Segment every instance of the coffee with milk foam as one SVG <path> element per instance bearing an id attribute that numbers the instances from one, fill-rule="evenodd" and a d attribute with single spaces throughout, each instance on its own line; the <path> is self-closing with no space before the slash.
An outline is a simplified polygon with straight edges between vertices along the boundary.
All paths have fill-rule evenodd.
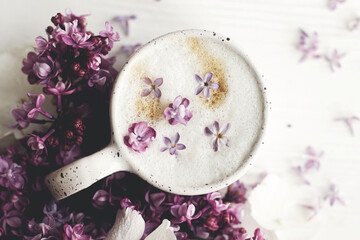
<path id="1" fill-rule="evenodd" d="M 121 154 L 125 159 L 130 160 L 135 172 L 145 168 L 150 169 L 151 175 L 146 177 L 157 179 L 155 185 L 160 184 L 164 188 L 164 184 L 187 188 L 201 186 L 218 182 L 237 171 L 249 157 L 261 134 L 264 121 L 264 98 L 258 77 L 252 68 L 240 53 L 227 43 L 228 39 L 220 37 L 215 33 L 204 32 L 204 33 L 186 31 L 164 36 L 145 46 L 133 56 L 123 70 L 117 90 L 122 92 L 118 96 L 115 114 L 113 123 L 121 136 L 127 136 L 130 125 L 141 121 L 148 122 L 150 126 L 156 130 L 156 138 L 149 145 L 145 152 L 139 153 L 121 143 L 119 147 Z M 171 125 L 164 117 L 164 111 L 174 100 L 179 95 L 190 100 L 188 108 L 192 113 L 192 117 L 186 126 L 181 124 Z M 215 120 L 222 126 L 230 122 L 231 126 L 225 135 L 229 141 L 228 146 L 220 143 L 216 153 L 211 144 L 213 138 L 206 135 L 204 131 L 205 127 L 210 127 Z M 211 89 L 209 98 L 204 97 L 204 93 L 195 94 L 195 90 L 199 85 L 194 76 L 198 74 L 202 79 L 209 72 L 214 73 L 211 81 L 220 85 L 218 89 Z M 165 146 L 163 137 L 173 137 L 177 132 L 181 135 L 179 142 L 186 146 L 185 150 L 178 151 L 178 156 L 170 155 L 169 151 L 161 152 L 160 149 Z M 163 78 L 163 83 L 159 88 L 162 94 L 159 100 L 152 94 L 142 98 L 141 92 L 148 87 L 143 81 L 144 76 L 154 80 L 158 78 Z"/>

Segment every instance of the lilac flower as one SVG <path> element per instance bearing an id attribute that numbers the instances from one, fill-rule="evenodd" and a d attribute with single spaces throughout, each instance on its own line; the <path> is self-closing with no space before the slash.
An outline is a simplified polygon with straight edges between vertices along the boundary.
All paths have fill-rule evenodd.
<path id="1" fill-rule="evenodd" d="M 130 56 L 131 55 L 143 44 L 138 43 L 134 45 L 124 45 L 121 47 L 121 51 L 126 54 Z"/>
<path id="2" fill-rule="evenodd" d="M 19 189 L 23 189 L 25 184 L 25 180 L 23 176 L 24 172 L 23 168 L 19 165 L 9 160 L 4 159 L 0 156 L 0 186 L 1 186 L 15 190 Z"/>
<path id="3" fill-rule="evenodd" d="M 98 190 L 98 192 L 97 190 L 92 199 L 92 205 L 97 209 L 104 209 L 106 206 L 109 200 L 109 193 L 106 191 L 102 189 Z"/>
<path id="4" fill-rule="evenodd" d="M 301 32 L 300 41 L 297 47 L 298 50 L 302 52 L 302 56 L 300 59 L 300 63 L 309 57 L 314 58 L 320 58 L 320 55 L 316 53 L 318 49 L 318 36 L 317 32 L 315 32 L 309 35 L 305 31 L 301 30 L 300 29 Z"/>
<path id="5" fill-rule="evenodd" d="M 220 215 L 221 212 L 229 208 L 229 203 L 224 204 L 221 198 L 221 194 L 218 192 L 214 192 L 206 195 L 206 199 L 208 203 L 212 210 L 212 213 L 216 216 Z"/>
<path id="6" fill-rule="evenodd" d="M 115 17 L 114 21 L 120 22 L 121 25 L 125 33 L 125 35 L 128 35 L 129 33 L 129 20 L 135 20 L 136 18 L 136 16 L 134 15 L 130 15 L 128 16 L 119 16 Z"/>
<path id="7" fill-rule="evenodd" d="M 330 10 L 335 10 L 337 6 L 337 4 L 342 3 L 343 3 L 347 0 L 328 0 L 328 6 Z"/>
<path id="8" fill-rule="evenodd" d="M 335 184 L 331 184 L 328 193 L 325 195 L 324 200 L 325 201 L 327 201 L 329 198 L 330 204 L 330 206 L 333 206 L 336 201 L 337 201 L 343 205 L 345 205 L 345 203 L 343 199 L 339 196 L 339 192 L 338 188 Z"/>
<path id="9" fill-rule="evenodd" d="M 195 74 L 195 79 L 199 85 L 195 90 L 195 94 L 197 95 L 204 91 L 204 96 L 207 98 L 211 97 L 210 96 L 210 89 L 217 90 L 220 86 L 218 83 L 210 82 L 213 76 L 213 73 L 211 72 L 207 72 L 203 80 L 199 75 Z"/>
<path id="10" fill-rule="evenodd" d="M 168 120 L 171 125 L 175 125 L 178 123 L 182 123 L 180 124 L 186 125 L 188 121 L 192 118 L 192 113 L 186 108 L 189 106 L 190 102 L 187 98 L 184 98 L 180 95 L 175 98 L 173 103 L 172 103 L 166 108 L 164 112 L 164 116 L 165 120 Z"/>
<path id="11" fill-rule="evenodd" d="M 61 96 L 66 95 L 70 95 L 76 91 L 76 89 L 71 89 L 70 91 L 71 86 L 71 84 L 70 82 L 66 88 L 66 86 L 62 81 L 58 81 L 54 87 L 54 84 L 52 82 L 47 85 L 43 90 L 44 92 L 48 94 L 52 94 L 57 96 L 57 105 L 58 111 L 61 111 L 62 107 L 61 100 Z"/>
<path id="12" fill-rule="evenodd" d="M 81 149 L 79 146 L 75 145 L 74 145 L 72 146 L 71 146 L 70 150 L 66 151 L 62 148 L 60 148 L 59 153 L 56 157 L 56 163 L 61 166 L 66 165 L 67 165 L 73 162 L 81 156 Z"/>
<path id="13" fill-rule="evenodd" d="M 225 135 L 228 130 L 230 127 L 230 123 L 228 123 L 224 125 L 220 128 L 219 123 L 216 121 L 214 121 L 212 125 L 212 129 L 211 129 L 208 127 L 205 128 L 205 135 L 210 137 L 212 136 L 213 138 L 211 144 L 214 151 L 217 152 L 218 150 L 219 145 L 222 144 L 228 147 L 229 147 L 229 140 Z"/>
<path id="14" fill-rule="evenodd" d="M 110 72 L 107 70 L 101 69 L 89 79 L 88 84 L 91 88 L 92 87 L 96 84 L 100 86 L 104 86 L 107 81 L 112 80 L 112 76 Z"/>
<path id="15" fill-rule="evenodd" d="M 241 222 L 241 219 L 244 215 L 244 203 L 240 203 L 236 204 L 230 204 L 229 207 L 225 213 L 222 213 L 222 222 L 226 224 L 230 224 L 235 223 L 237 224 Z"/>
<path id="16" fill-rule="evenodd" d="M 24 101 L 23 104 L 22 108 L 27 112 L 27 116 L 29 119 L 36 118 L 38 113 L 39 113 L 49 118 L 53 118 L 50 114 L 44 111 L 41 107 L 45 101 L 45 96 L 42 94 L 37 95 L 28 93 L 29 100 L 32 101 L 29 103 Z"/>
<path id="17" fill-rule="evenodd" d="M 221 234 L 217 235 L 214 240 L 231 240 L 229 239 L 238 240 L 251 240 L 246 232 L 247 231 L 243 228 L 235 228 L 231 226 L 226 226 L 221 230 Z"/>
<path id="18" fill-rule="evenodd" d="M 93 70 L 96 71 L 100 70 L 101 59 L 100 54 L 95 54 L 89 58 L 87 64 L 87 66 L 88 68 Z"/>
<path id="19" fill-rule="evenodd" d="M 218 218 L 214 216 L 211 216 L 207 218 L 204 224 L 204 226 L 208 229 L 212 231 L 217 231 L 219 229 Z"/>
<path id="20" fill-rule="evenodd" d="M 200 226 L 196 226 L 194 229 L 194 236 L 201 239 L 209 239 L 210 234 L 208 229 L 204 227 Z"/>
<path id="21" fill-rule="evenodd" d="M 305 175 L 304 177 L 305 172 L 301 166 L 298 166 L 294 168 L 295 173 L 296 173 L 304 184 L 308 185 L 312 184 L 305 178 Z"/>
<path id="22" fill-rule="evenodd" d="M 173 223 L 178 224 L 186 221 L 190 227 L 191 225 L 191 221 L 200 217 L 201 213 L 202 212 L 197 212 L 199 213 L 195 214 L 196 209 L 194 205 L 191 203 L 184 203 L 180 205 L 175 205 L 170 208 L 170 213 L 176 218 L 172 220 Z"/>
<path id="23" fill-rule="evenodd" d="M 29 103 L 23 100 L 23 104 L 22 106 L 12 110 L 12 115 L 17 124 L 13 125 L 14 126 L 9 126 L 9 128 L 16 129 L 22 129 L 27 128 L 30 123 L 34 123 L 41 124 L 48 122 L 44 120 L 35 119 L 39 113 L 47 117 L 52 118 L 52 116 L 48 113 L 41 109 L 41 105 L 43 104 L 45 100 L 45 96 L 43 94 L 37 95 L 32 94 L 28 94 L 31 103 Z"/>
<path id="24" fill-rule="evenodd" d="M 247 199 L 245 197 L 247 190 L 244 184 L 238 180 L 239 181 L 237 181 L 229 186 L 228 189 L 226 196 L 226 200 L 227 198 L 230 202 L 241 203 L 245 203 Z"/>
<path id="25" fill-rule="evenodd" d="M 21 69 L 23 73 L 28 75 L 32 73 L 33 73 L 33 67 L 37 60 L 38 60 L 38 56 L 37 54 L 33 52 L 29 52 L 26 59 L 23 59 L 23 65 L 22 69 Z"/>
<path id="26" fill-rule="evenodd" d="M 2 201 L 2 207 L 1 207 L 4 212 L 9 211 L 12 209 L 15 209 L 20 212 L 24 212 L 26 208 L 29 204 L 29 199 L 24 196 L 22 192 L 20 192 L 16 191 L 16 192 L 15 192 L 4 191 L 0 192 L 0 198 Z"/>
<path id="27" fill-rule="evenodd" d="M 342 68 L 341 67 L 340 59 L 344 57 L 346 55 L 345 53 L 339 54 L 336 49 L 333 52 L 332 56 L 328 57 L 330 56 L 324 56 L 324 59 L 329 62 L 331 70 L 334 72 L 336 67 L 338 68 Z"/>
<path id="28" fill-rule="evenodd" d="M 308 158 L 307 162 L 305 164 L 305 171 L 307 171 L 313 168 L 314 168 L 317 170 L 319 170 L 320 166 L 320 162 L 319 159 L 323 156 L 324 152 L 322 150 L 321 152 L 317 154 L 314 149 L 310 146 L 309 145 L 306 149 L 307 158 Z"/>
<path id="29" fill-rule="evenodd" d="M 154 97 L 160 99 L 161 95 L 161 91 L 159 88 L 163 83 L 163 78 L 158 78 L 153 81 L 155 82 L 152 82 L 150 78 L 144 76 L 143 81 L 146 85 L 150 86 L 150 88 L 146 88 L 142 91 L 141 96 L 141 97 L 145 97 L 149 95 L 151 93 L 153 93 Z"/>
<path id="30" fill-rule="evenodd" d="M 353 19 L 348 23 L 348 28 L 351 32 L 352 31 L 359 29 L 360 25 L 360 17 L 357 17 Z"/>
<path id="31" fill-rule="evenodd" d="M 144 122 L 137 122 L 139 123 L 135 123 L 128 129 L 129 135 L 128 135 L 124 137 L 124 144 L 133 150 L 140 153 L 145 151 L 148 146 L 148 144 L 152 142 L 155 139 L 156 135 L 156 131 L 152 128 L 148 126 L 148 123 Z"/>
<path id="32" fill-rule="evenodd" d="M 92 35 L 85 33 L 87 32 L 80 32 L 78 28 L 78 20 L 76 19 L 72 22 L 65 23 L 65 33 L 61 33 L 61 37 L 63 41 L 66 45 L 72 46 L 74 48 L 86 48 L 93 45 L 94 43 L 90 41 L 88 41 L 91 36 Z"/>
<path id="33" fill-rule="evenodd" d="M 166 146 L 160 149 L 161 152 L 163 152 L 167 150 L 169 150 L 170 155 L 174 155 L 175 153 L 176 157 L 178 155 L 177 150 L 182 150 L 186 149 L 186 146 L 184 144 L 178 143 L 178 142 L 180 138 L 179 132 L 178 134 L 177 132 L 171 141 L 170 138 L 166 137 L 164 137 L 164 142 Z"/>
<path id="34" fill-rule="evenodd" d="M 347 126 L 349 130 L 351 135 L 354 136 L 353 122 L 356 121 L 360 121 L 360 118 L 356 116 L 352 116 L 350 117 L 346 117 L 336 118 L 335 121 L 343 121 Z"/>
<path id="35" fill-rule="evenodd" d="M 38 36 L 35 40 L 35 41 L 37 45 L 37 46 L 38 47 L 34 48 L 36 52 L 40 53 L 39 54 L 39 56 L 43 55 L 44 52 L 48 49 L 51 44 L 51 42 L 49 42 L 44 38 L 40 36 Z"/>
<path id="36" fill-rule="evenodd" d="M 9 227 L 16 229 L 20 229 L 23 223 L 22 214 L 17 210 L 11 210 L 9 211 L 5 211 L 3 215 L 0 219 L 0 226 L 2 226 L 3 230 L 5 233 L 6 234 L 8 226 Z"/>
<path id="37" fill-rule="evenodd" d="M 111 48 L 113 47 L 113 43 L 120 40 L 120 36 L 118 32 L 114 32 L 113 29 L 112 25 L 111 27 L 108 21 L 105 22 L 106 30 L 99 31 L 99 35 L 103 37 L 107 37 L 109 42 L 109 47 Z"/>
<path id="38" fill-rule="evenodd" d="M 60 71 L 60 66 L 58 62 L 53 60 L 50 55 L 45 57 L 41 57 L 34 63 L 33 67 L 33 71 L 39 80 L 37 82 L 40 84 L 45 84 L 51 79 L 55 78 L 58 74 Z"/>
<path id="39" fill-rule="evenodd" d="M 266 240 L 265 238 L 265 234 L 262 232 L 261 231 L 259 228 L 257 228 L 254 233 L 254 238 L 253 236 L 252 240 Z"/>
<path id="40" fill-rule="evenodd" d="M 65 223 L 69 222 L 72 217 L 72 215 L 69 211 L 69 207 L 64 207 L 60 209 L 58 208 L 58 204 L 54 201 L 56 200 L 52 200 L 50 201 L 45 203 L 44 207 L 43 208 L 43 212 L 45 216 L 42 221 L 43 222 L 56 228 L 58 228 L 65 224 Z"/>
<path id="41" fill-rule="evenodd" d="M 166 195 L 164 192 L 152 193 L 148 190 L 145 195 L 145 201 L 148 203 L 151 210 L 151 211 L 156 212 L 163 212 L 165 209 L 165 207 L 161 205 L 164 203 L 166 196 Z"/>
<path id="42" fill-rule="evenodd" d="M 55 132 L 54 128 L 53 130 L 52 128 L 46 135 L 41 138 L 38 136 L 34 134 L 29 134 L 31 137 L 27 140 L 27 144 L 32 150 L 36 151 L 37 154 L 41 154 L 44 149 L 47 156 L 47 150 L 46 148 L 45 141 L 49 136 Z"/>
<path id="43" fill-rule="evenodd" d="M 64 227 L 63 240 L 91 240 L 91 236 L 83 234 L 84 230 L 84 228 L 82 224 L 77 224 L 73 227 L 69 226 L 71 225 L 66 224 Z"/>
<path id="44" fill-rule="evenodd" d="M 79 22 L 82 21 L 87 20 L 84 18 L 91 15 L 89 14 L 78 15 L 74 14 L 70 8 L 69 8 L 65 9 L 66 16 L 65 14 L 64 18 L 64 21 L 67 22 L 73 22 L 74 20 L 78 20 Z"/>
<path id="45" fill-rule="evenodd" d="M 33 219 L 29 221 L 28 226 L 29 231 L 32 235 L 33 236 L 23 237 L 27 240 L 47 239 L 60 239 L 60 234 L 59 232 L 54 225 L 54 220 L 52 219 L 45 219 L 40 223 L 36 223 L 34 219 Z"/>

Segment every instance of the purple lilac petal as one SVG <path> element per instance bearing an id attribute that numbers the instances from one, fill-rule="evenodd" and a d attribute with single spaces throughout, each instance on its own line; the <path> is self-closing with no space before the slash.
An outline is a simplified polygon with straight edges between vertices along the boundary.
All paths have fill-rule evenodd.
<path id="1" fill-rule="evenodd" d="M 150 78 L 146 77 L 144 77 L 143 80 L 143 82 L 147 85 L 151 86 L 152 84 L 152 82 Z"/>
<path id="2" fill-rule="evenodd" d="M 196 73 L 195 75 L 195 80 L 200 84 L 204 83 L 203 82 L 202 78 L 198 75 Z"/>
<path id="3" fill-rule="evenodd" d="M 210 130 L 210 128 L 209 127 L 206 127 L 204 131 L 204 132 L 206 136 L 211 136 L 215 134 Z"/>
<path id="4" fill-rule="evenodd" d="M 205 87 L 202 85 L 198 85 L 200 86 L 196 87 L 195 92 L 196 95 L 200 94 L 203 90 Z"/>
<path id="5" fill-rule="evenodd" d="M 141 94 L 141 97 L 145 97 L 149 95 L 152 91 L 151 89 L 144 89 Z"/>
<path id="6" fill-rule="evenodd" d="M 351 135 L 354 136 L 354 130 L 353 125 L 354 121 L 360 121 L 360 118 L 356 116 L 352 116 L 350 117 L 346 117 L 336 118 L 335 121 L 343 121 L 345 123 L 349 130 Z"/>
<path id="7" fill-rule="evenodd" d="M 208 87 L 204 87 L 204 96 L 207 98 L 211 97 L 210 96 L 210 89 Z"/>
<path id="8" fill-rule="evenodd" d="M 159 99 L 161 98 L 161 92 L 159 88 L 155 88 L 153 91 L 154 98 L 155 97 Z"/>
<path id="9" fill-rule="evenodd" d="M 219 88 L 221 86 L 217 83 L 210 83 L 209 82 L 208 87 L 215 90 Z"/>
<path id="10" fill-rule="evenodd" d="M 208 83 L 212 78 L 213 77 L 213 73 L 212 72 L 208 72 L 208 74 L 207 72 L 204 78 L 204 82 Z"/>

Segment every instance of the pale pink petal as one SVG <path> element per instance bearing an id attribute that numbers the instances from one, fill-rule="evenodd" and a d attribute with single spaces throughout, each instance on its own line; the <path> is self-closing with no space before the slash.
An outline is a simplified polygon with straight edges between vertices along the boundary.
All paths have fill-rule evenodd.
<path id="1" fill-rule="evenodd" d="M 177 96 L 174 100 L 173 104 L 173 108 L 175 108 L 175 109 L 179 107 L 182 102 L 183 99 L 181 95 Z"/>

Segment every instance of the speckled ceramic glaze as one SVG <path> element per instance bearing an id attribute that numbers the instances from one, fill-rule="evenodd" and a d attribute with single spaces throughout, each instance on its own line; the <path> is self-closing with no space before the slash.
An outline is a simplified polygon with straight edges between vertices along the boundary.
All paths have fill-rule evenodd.
<path id="1" fill-rule="evenodd" d="M 261 82 L 260 77 L 253 67 L 244 53 L 236 49 L 230 44 L 230 38 L 222 36 L 212 31 L 198 30 L 186 30 L 167 34 L 151 41 L 136 51 L 127 64 L 123 67 L 115 83 L 112 96 L 110 109 L 113 133 L 111 143 L 104 149 L 90 156 L 81 159 L 61 168 L 47 176 L 45 180 L 47 185 L 54 197 L 58 200 L 65 198 L 75 193 L 88 187 L 103 178 L 115 172 L 122 171 L 127 171 L 137 175 L 156 187 L 165 191 L 183 195 L 195 195 L 208 193 L 226 187 L 238 179 L 243 175 L 251 164 L 254 152 L 260 144 L 264 129 L 266 116 L 266 104 L 264 88 Z M 141 52 L 147 50 L 165 39 L 173 39 L 179 36 L 186 36 L 187 34 L 191 37 L 201 36 L 202 38 L 215 39 L 218 43 L 223 45 L 241 57 L 245 63 L 245 69 L 250 72 L 256 79 L 255 84 L 258 94 L 261 98 L 261 107 L 259 111 L 261 118 L 259 130 L 253 133 L 252 142 L 246 147 L 238 161 L 237 165 L 229 170 L 213 169 L 220 177 L 214 176 L 215 181 L 187 181 L 190 183 L 180 183 L 181 179 L 175 174 L 177 170 L 176 166 L 167 171 L 160 170 L 163 163 L 156 162 L 157 153 L 148 156 L 154 156 L 150 160 L 157 164 L 151 165 L 140 160 L 132 157 L 124 143 L 124 134 L 127 130 L 121 122 L 124 116 L 119 117 L 126 110 L 122 110 L 125 103 L 118 103 L 127 99 L 123 97 L 124 93 L 124 81 L 127 81 L 124 76 L 134 61 Z M 191 158 L 195 158 L 191 155 L 185 159 L 189 162 L 186 166 L 194 179 L 194 171 Z M 162 141 L 162 136 L 157 136 L 157 141 Z M 169 160 L 172 161 L 181 161 L 181 158 Z M 196 147 L 196 143 L 186 147 Z M 159 156 L 164 153 L 159 151 Z M 209 140 L 204 137 L 205 141 Z M 234 154 L 230 155 L 234 158 Z"/>

